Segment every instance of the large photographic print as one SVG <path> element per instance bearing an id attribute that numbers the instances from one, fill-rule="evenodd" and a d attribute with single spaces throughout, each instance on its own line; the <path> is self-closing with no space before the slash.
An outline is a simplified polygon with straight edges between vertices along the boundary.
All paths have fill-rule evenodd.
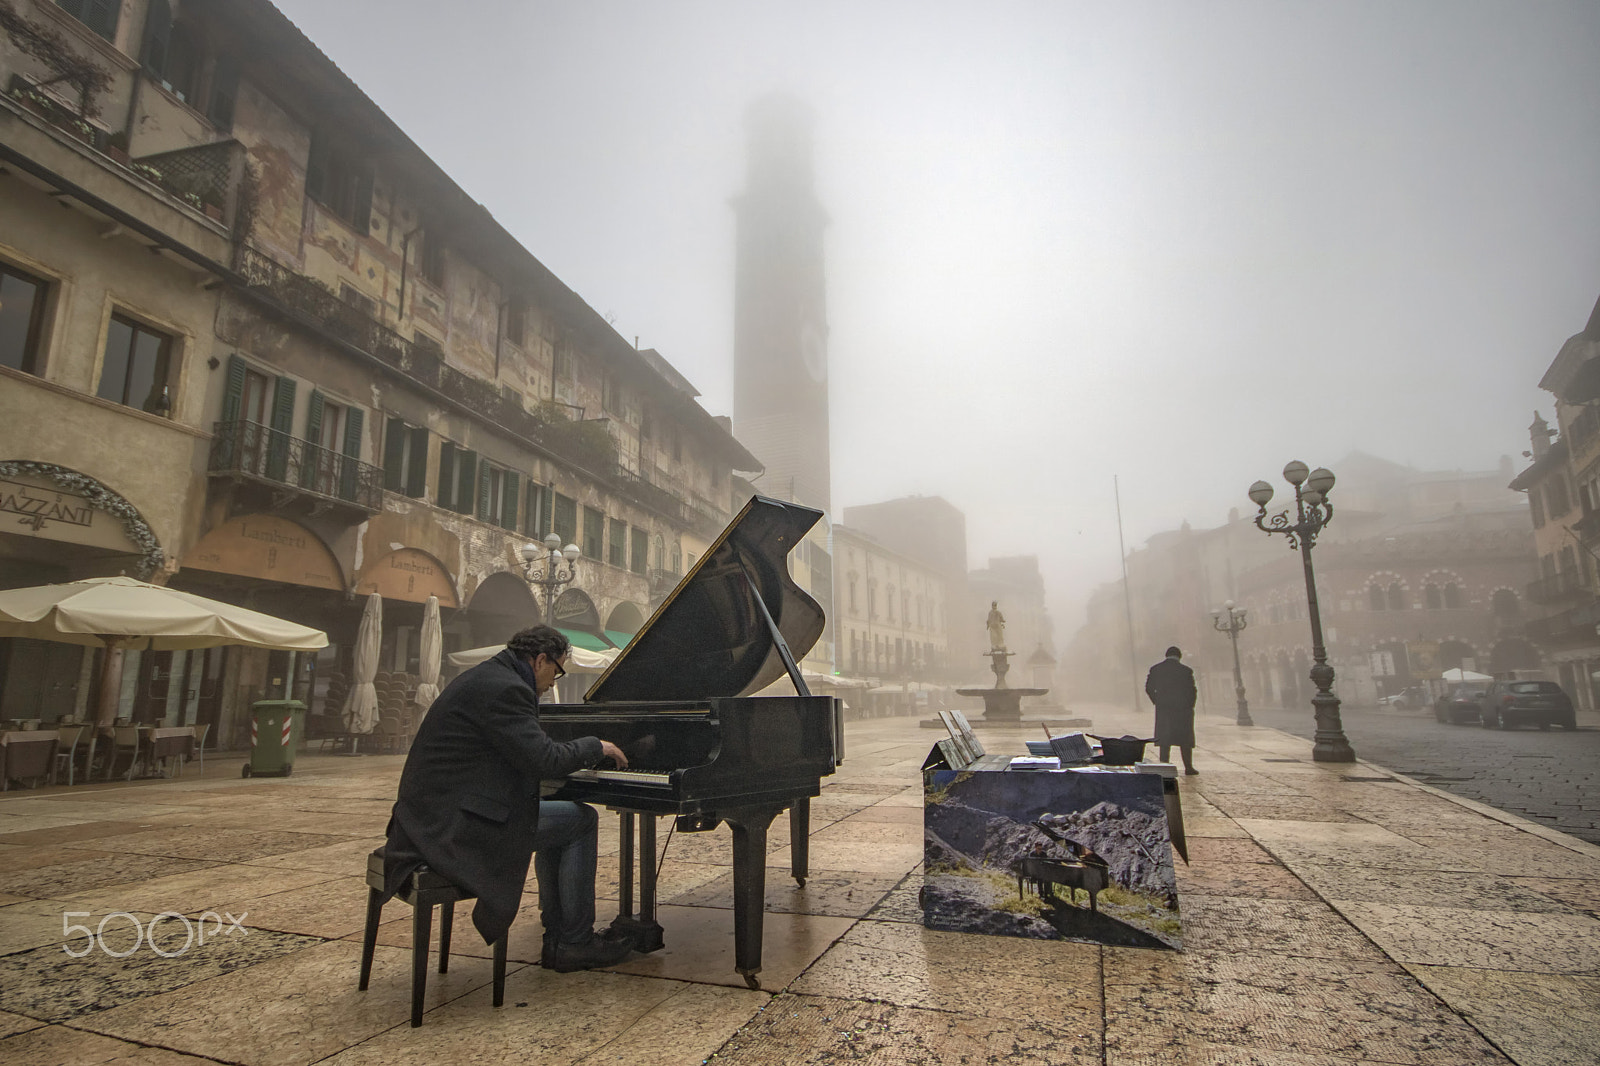
<path id="1" fill-rule="evenodd" d="M 934 929 L 1156 948 L 1181 948 L 1181 923 L 1161 777 L 1142 773 L 983 772 L 936 770 L 925 774 L 925 874 L 922 898 L 925 925 Z"/>

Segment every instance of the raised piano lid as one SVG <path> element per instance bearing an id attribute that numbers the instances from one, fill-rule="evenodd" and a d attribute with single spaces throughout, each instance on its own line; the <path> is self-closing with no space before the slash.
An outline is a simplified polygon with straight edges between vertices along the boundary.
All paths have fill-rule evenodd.
<path id="1" fill-rule="evenodd" d="M 584 696 L 585 702 L 669 701 L 745 695 L 761 690 L 786 672 L 784 664 L 745 577 L 748 573 L 796 662 L 810 650 L 824 630 L 825 611 L 790 578 L 787 555 L 822 516 L 820 510 L 754 495 Z"/>

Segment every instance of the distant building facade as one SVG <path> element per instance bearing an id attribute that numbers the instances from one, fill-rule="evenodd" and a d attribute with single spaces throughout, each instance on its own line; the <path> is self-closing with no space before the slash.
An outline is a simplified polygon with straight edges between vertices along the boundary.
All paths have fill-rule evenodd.
<path id="1" fill-rule="evenodd" d="M 696 401 L 696 391 L 657 352 L 636 350 L 491 218 L 272 5 L 261 0 L 174 4 L 145 0 L 98 5 L 9 0 L 25 31 L 0 40 L 0 268 L 0 497 L 11 521 L 0 527 L 0 585 L 11 587 L 123 571 L 326 629 L 330 648 L 302 656 L 238 648 L 130 655 L 120 711 L 143 723 L 210 723 L 212 741 L 239 742 L 249 701 L 270 695 L 306 698 L 315 712 L 339 710 L 364 597 L 377 591 L 386 603 L 382 669 L 415 672 L 423 601 L 433 594 L 443 607 L 446 649 L 502 642 L 515 628 L 548 619 L 593 646 L 624 642 L 737 509 L 736 474 L 756 475 L 762 464 Z M 83 712 L 98 655 L 73 646 L 0 639 L 0 717 L 51 719 Z M 577 581 L 550 604 L 522 578 L 521 546 L 550 533 L 581 548 Z"/>
<path id="2" fill-rule="evenodd" d="M 946 676 L 949 649 L 948 626 L 950 618 L 946 577 L 936 568 L 914 556 L 897 551 L 852 526 L 834 525 L 835 594 L 840 673 L 877 680 L 929 681 Z"/>

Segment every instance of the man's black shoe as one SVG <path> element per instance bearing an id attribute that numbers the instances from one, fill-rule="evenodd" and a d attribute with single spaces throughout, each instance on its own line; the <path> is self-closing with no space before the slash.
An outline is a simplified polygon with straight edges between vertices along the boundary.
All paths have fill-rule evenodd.
<path id="1" fill-rule="evenodd" d="M 577 944 L 555 943 L 548 954 L 549 961 L 541 963 L 559 973 L 565 973 L 613 965 L 623 960 L 631 953 L 633 946 L 631 938 L 609 939 L 596 935 L 585 942 Z"/>
<path id="2" fill-rule="evenodd" d="M 1193 767 L 1188 767 L 1184 770 L 1186 775 L 1198 775 L 1199 771 Z"/>

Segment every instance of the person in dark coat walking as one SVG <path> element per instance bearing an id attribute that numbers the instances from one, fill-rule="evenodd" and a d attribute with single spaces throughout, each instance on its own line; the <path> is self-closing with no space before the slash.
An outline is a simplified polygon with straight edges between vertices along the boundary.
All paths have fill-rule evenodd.
<path id="1" fill-rule="evenodd" d="M 1194 713 L 1197 691 L 1192 670 L 1181 663 L 1181 650 L 1172 645 L 1166 651 L 1164 660 L 1149 669 L 1144 689 L 1155 706 L 1155 742 L 1159 747 L 1160 758 L 1164 762 L 1169 761 L 1171 746 L 1178 746 L 1187 775 L 1199 774 L 1192 762 L 1194 739 Z"/>
<path id="2" fill-rule="evenodd" d="M 477 897 L 472 922 L 488 944 L 505 935 L 519 908 L 531 857 L 535 855 L 544 938 L 543 965 L 564 972 L 617 963 L 632 949 L 629 941 L 594 932 L 594 885 L 597 855 L 597 815 L 587 804 L 541 800 L 541 779 L 561 777 L 609 758 L 619 767 L 627 766 L 626 756 L 613 744 L 591 736 L 558 743 L 541 729 L 538 718 L 538 699 L 563 675 L 570 644 L 560 632 L 546 625 L 518 631 L 500 653 L 453 679 L 430 707 L 409 750 L 387 834 L 385 853 L 385 899 L 421 864 Z"/>

